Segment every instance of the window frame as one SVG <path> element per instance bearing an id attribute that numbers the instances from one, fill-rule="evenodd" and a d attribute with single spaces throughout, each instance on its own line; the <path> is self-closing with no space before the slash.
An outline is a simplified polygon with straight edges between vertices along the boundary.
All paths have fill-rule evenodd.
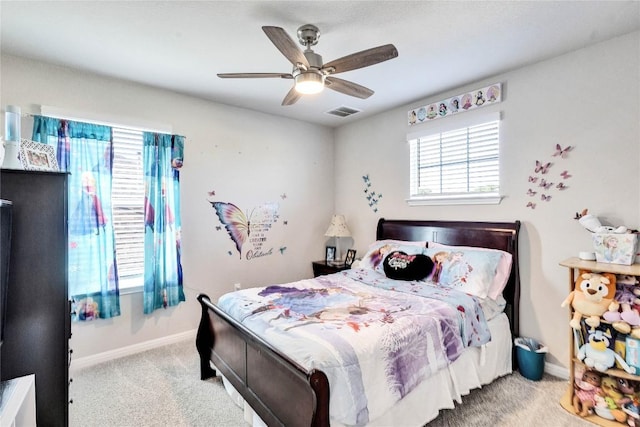
<path id="1" fill-rule="evenodd" d="M 501 116 L 499 111 L 480 114 L 469 112 L 461 116 L 455 116 L 443 123 L 427 123 L 421 126 L 419 130 L 407 134 L 407 143 L 409 151 L 409 180 L 408 187 L 409 197 L 405 200 L 409 206 L 439 205 L 466 205 L 489 204 L 499 204 L 503 198 L 500 194 L 501 186 L 501 177 L 500 152 L 501 140 L 500 136 Z M 417 179 L 418 170 L 416 165 L 417 159 L 416 147 L 418 139 L 424 139 L 450 132 L 460 131 L 492 122 L 497 122 L 497 159 L 498 187 L 497 191 L 479 192 L 449 193 L 435 193 L 431 195 L 423 195 L 413 194 Z M 439 165 L 447 165 L 441 161 Z M 468 157 L 465 164 L 469 165 Z"/>

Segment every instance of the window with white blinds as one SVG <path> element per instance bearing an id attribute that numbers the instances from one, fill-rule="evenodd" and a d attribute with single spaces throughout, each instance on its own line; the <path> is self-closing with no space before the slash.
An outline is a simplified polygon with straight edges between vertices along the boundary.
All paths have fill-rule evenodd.
<path id="1" fill-rule="evenodd" d="M 142 131 L 112 127 L 113 143 L 112 196 L 113 224 L 115 234 L 116 256 L 121 289 L 136 286 L 141 286 L 144 273 L 144 189 L 142 156 L 143 140 Z"/>
<path id="2" fill-rule="evenodd" d="M 410 201 L 437 201 L 444 202 L 458 200 L 480 200 L 499 199 L 499 119 L 477 125 L 410 139 Z"/>

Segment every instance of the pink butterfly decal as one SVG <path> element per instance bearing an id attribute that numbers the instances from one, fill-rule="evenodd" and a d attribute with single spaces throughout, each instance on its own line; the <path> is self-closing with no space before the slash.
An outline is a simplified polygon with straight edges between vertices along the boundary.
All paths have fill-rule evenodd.
<path id="1" fill-rule="evenodd" d="M 546 180 L 545 179 L 541 179 L 541 181 L 539 185 L 539 187 L 542 187 L 546 189 L 548 189 L 554 184 L 551 182 L 546 182 Z"/>
<path id="2" fill-rule="evenodd" d="M 526 207 L 530 207 L 531 209 L 535 209 L 536 205 L 535 203 L 529 202 L 528 202 L 526 206 Z"/>
<path id="3" fill-rule="evenodd" d="M 225 227 L 229 235 L 234 242 L 241 259 L 241 254 L 242 246 L 249 236 L 250 230 L 250 224 L 247 217 L 238 207 L 231 203 L 217 202 L 210 202 L 215 210 L 218 217 L 221 222 Z"/>
<path id="4" fill-rule="evenodd" d="M 556 185 L 556 187 L 557 189 L 562 190 L 569 188 L 566 186 L 561 182 Z"/>
<path id="5" fill-rule="evenodd" d="M 280 199 L 284 199 L 283 200 L 287 198 L 287 197 L 286 193 L 283 193 L 280 197 L 282 198 Z"/>
<path id="6" fill-rule="evenodd" d="M 215 194 L 216 194 L 214 190 L 210 191 L 208 193 L 209 196 L 215 196 Z"/>
<path id="7" fill-rule="evenodd" d="M 535 172 L 537 173 L 541 172 L 542 174 L 546 174 L 548 170 L 551 165 L 551 163 L 549 162 L 543 165 L 542 163 L 537 160 L 536 159 L 536 163 Z"/>
<path id="8" fill-rule="evenodd" d="M 572 150 L 573 147 L 571 146 L 567 146 L 567 147 L 563 149 L 560 145 L 561 144 L 556 144 L 556 151 L 553 155 L 554 157 L 559 156 L 564 159 L 565 158 L 567 157 L 568 152 Z"/>
<path id="9" fill-rule="evenodd" d="M 536 191 L 532 191 L 532 189 L 528 189 L 527 194 L 527 195 L 532 196 L 536 195 L 537 193 Z"/>
<path id="10" fill-rule="evenodd" d="M 560 174 L 563 179 L 567 179 L 571 177 L 572 175 L 569 174 L 566 170 L 561 173 Z"/>
<path id="11" fill-rule="evenodd" d="M 538 178 L 538 177 L 529 176 L 528 181 L 533 183 L 537 182 Z"/>
<path id="12" fill-rule="evenodd" d="M 242 259 L 242 245 L 248 240 L 250 235 L 254 237 L 254 231 L 265 233 L 279 219 L 278 210 L 278 204 L 274 203 L 267 203 L 254 208 L 248 216 L 235 205 L 231 203 L 219 202 L 210 202 L 220 221 L 224 226 L 230 237 L 235 244 L 237 251 Z M 251 241 L 255 249 L 260 246 L 265 239 L 263 234 L 256 242 Z"/>
<path id="13" fill-rule="evenodd" d="M 549 201 L 550 200 L 552 196 L 543 194 L 541 196 L 541 200 L 545 201 Z"/>

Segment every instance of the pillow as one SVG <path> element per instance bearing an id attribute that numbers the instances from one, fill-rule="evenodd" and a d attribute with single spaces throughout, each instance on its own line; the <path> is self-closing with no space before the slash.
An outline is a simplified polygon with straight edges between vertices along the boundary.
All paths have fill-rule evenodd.
<path id="1" fill-rule="evenodd" d="M 422 254 L 409 255 L 401 251 L 392 251 L 384 258 L 383 265 L 384 272 L 387 277 L 398 280 L 420 280 L 430 275 L 433 269 L 434 264 L 431 258 Z"/>
<path id="2" fill-rule="evenodd" d="M 424 253 L 433 259 L 434 263 L 433 273 L 429 276 L 428 280 L 441 286 L 448 287 L 482 298 L 486 298 L 493 284 L 502 255 L 496 251 L 488 251 L 465 249 L 457 247 L 431 247 Z"/>
<path id="3" fill-rule="evenodd" d="M 384 273 L 382 262 L 385 256 L 391 252 L 396 251 L 400 251 L 410 255 L 424 254 L 426 250 L 426 242 L 409 242 L 394 240 L 380 240 L 371 244 L 358 265 L 359 268 L 369 269 Z"/>
<path id="4" fill-rule="evenodd" d="M 428 246 L 431 248 L 446 248 L 451 251 L 458 250 L 485 251 L 492 252 L 500 254 L 500 258 L 492 284 L 489 288 L 487 296 L 495 300 L 501 295 L 505 287 L 510 276 L 512 264 L 512 254 L 508 252 L 496 249 L 462 246 L 451 246 L 429 241 Z"/>

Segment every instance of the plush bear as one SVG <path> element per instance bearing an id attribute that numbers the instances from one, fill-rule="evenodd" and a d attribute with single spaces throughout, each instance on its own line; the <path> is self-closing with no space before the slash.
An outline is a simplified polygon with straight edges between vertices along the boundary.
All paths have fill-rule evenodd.
<path id="1" fill-rule="evenodd" d="M 634 330 L 634 336 L 640 334 L 640 314 L 636 306 L 639 300 L 636 295 L 639 291 L 636 287 L 637 281 L 636 276 L 622 275 L 616 276 L 616 291 L 614 299 L 610 305 L 608 311 L 603 314 L 603 318 L 611 323 L 614 328 L 621 333 L 628 334 Z"/>
<path id="2" fill-rule="evenodd" d="M 576 281 L 574 289 L 563 302 L 560 306 L 564 307 L 571 303 L 574 310 L 574 315 L 569 325 L 574 329 L 579 330 L 582 316 L 587 317 L 586 324 L 594 328 L 600 325 L 600 318 L 608 309 L 615 295 L 616 276 L 611 273 L 596 273 L 583 270 L 579 270 L 578 277 Z"/>

